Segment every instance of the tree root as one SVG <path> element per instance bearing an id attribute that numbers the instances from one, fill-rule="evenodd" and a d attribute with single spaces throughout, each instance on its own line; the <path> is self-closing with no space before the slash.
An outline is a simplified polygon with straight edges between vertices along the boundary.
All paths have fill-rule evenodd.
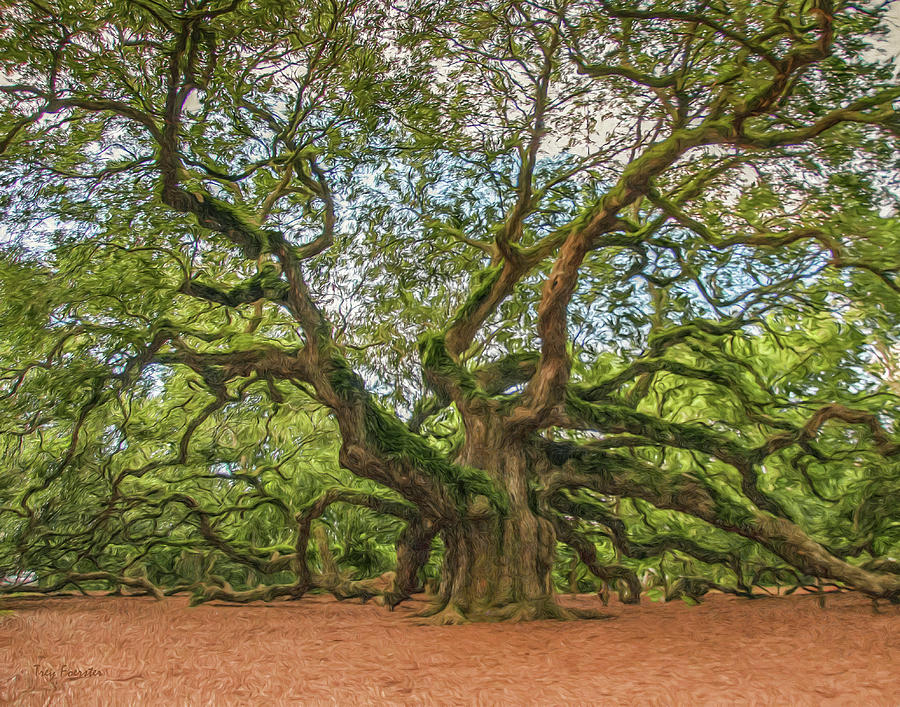
<path id="1" fill-rule="evenodd" d="M 144 576 L 132 576 L 118 575 L 103 571 L 95 572 L 69 572 L 61 579 L 49 586 L 41 587 L 32 584 L 14 585 L 0 590 L 0 594 L 5 593 L 21 593 L 51 595 L 56 594 L 59 590 L 68 585 L 74 585 L 82 594 L 87 595 L 79 583 L 83 582 L 104 581 L 109 583 L 121 590 L 122 586 L 138 590 L 152 596 L 159 601 L 164 598 L 163 590 L 153 584 Z"/>
<path id="2" fill-rule="evenodd" d="M 340 601 L 353 598 L 360 598 L 364 603 L 373 598 L 378 605 L 387 606 L 391 611 L 403 601 L 409 598 L 409 594 L 399 586 L 396 573 L 392 572 L 386 572 L 378 577 L 360 580 L 353 580 L 344 575 L 320 575 L 313 578 L 313 586 L 328 591 Z"/>
<path id="3" fill-rule="evenodd" d="M 428 625 L 458 625 L 477 622 L 484 623 L 506 622 L 513 623 L 546 620 L 556 620 L 561 621 L 610 619 L 614 616 L 595 610 L 563 607 L 550 597 L 531 600 L 525 600 L 497 606 L 485 606 L 465 608 L 454 602 L 439 601 L 416 615 L 417 623 Z"/>
<path id="4" fill-rule="evenodd" d="M 454 604 L 446 604 L 441 608 L 431 607 L 414 616 L 417 624 L 425 625 L 444 626 L 451 625 L 461 625 L 472 623 L 472 619 L 468 618 L 466 614 L 461 608 Z"/>
<path id="5" fill-rule="evenodd" d="M 262 601 L 267 602 L 279 597 L 286 596 L 298 598 L 304 594 L 303 589 L 294 584 L 290 585 L 262 585 L 250 590 L 234 591 L 227 582 L 223 586 L 211 585 L 199 585 L 190 599 L 189 606 L 196 606 L 211 601 L 223 601 L 231 603 L 250 603 L 256 601 Z"/>
<path id="6" fill-rule="evenodd" d="M 296 584 L 268 585 L 260 585 L 250 590 L 236 591 L 226 581 L 213 584 L 198 584 L 193 587 L 194 592 L 189 605 L 194 606 L 211 601 L 223 601 L 233 603 L 248 603 L 256 601 L 270 601 L 282 597 L 288 597 L 295 600 L 301 598 L 308 589 L 318 589 L 327 591 L 340 601 L 357 598 L 365 602 L 373 598 L 376 603 L 392 610 L 400 603 L 409 598 L 408 594 L 399 589 L 395 573 L 389 572 L 375 578 L 360 580 L 353 580 L 348 573 L 329 573 L 313 575 L 308 587 Z"/>

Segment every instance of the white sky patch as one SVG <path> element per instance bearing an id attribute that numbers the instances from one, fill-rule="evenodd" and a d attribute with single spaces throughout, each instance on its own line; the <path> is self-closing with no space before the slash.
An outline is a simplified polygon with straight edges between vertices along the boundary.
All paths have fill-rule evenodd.
<path id="1" fill-rule="evenodd" d="M 193 89 L 188 95 L 184 103 L 183 110 L 187 113 L 196 113 L 200 111 L 202 107 L 201 101 L 197 90 Z"/>
<path id="2" fill-rule="evenodd" d="M 894 1 L 887 14 L 886 20 L 891 29 L 889 34 L 884 42 L 886 50 L 894 57 L 900 57 L 900 2 Z"/>

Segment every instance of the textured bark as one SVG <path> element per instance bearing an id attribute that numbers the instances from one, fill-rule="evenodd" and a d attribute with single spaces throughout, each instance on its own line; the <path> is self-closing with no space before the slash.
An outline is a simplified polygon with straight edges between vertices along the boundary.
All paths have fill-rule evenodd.
<path id="1" fill-rule="evenodd" d="M 505 489 L 509 499 L 509 510 L 504 516 L 498 515 L 483 497 L 476 497 L 469 506 L 467 515 L 440 531 L 445 548 L 440 591 L 436 604 L 425 615 L 434 615 L 436 623 L 459 623 L 471 621 L 527 620 L 547 618 L 597 617 L 561 608 L 554 599 L 551 574 L 556 550 L 556 536 L 550 522 L 535 513 L 529 501 L 528 486 L 528 460 L 523 450 L 506 437 L 501 426 L 482 419 L 469 419 L 467 423 L 467 444 L 458 461 L 487 470 L 495 484 Z"/>
<path id="2" fill-rule="evenodd" d="M 467 618 L 505 618 L 504 609 L 518 605 L 542 606 L 553 602 L 550 572 L 555 548 L 555 536 L 545 522 L 527 510 L 518 509 L 502 519 L 491 516 L 480 519 L 467 519 L 443 532 L 445 552 L 440 598 L 441 609 L 451 607 Z"/>
<path id="3" fill-rule="evenodd" d="M 421 592 L 424 588 L 421 572 L 429 558 L 432 540 L 436 534 L 436 529 L 429 521 L 407 521 L 407 526 L 401 533 L 397 543 L 397 558 L 396 581 L 398 590 L 405 595 Z"/>

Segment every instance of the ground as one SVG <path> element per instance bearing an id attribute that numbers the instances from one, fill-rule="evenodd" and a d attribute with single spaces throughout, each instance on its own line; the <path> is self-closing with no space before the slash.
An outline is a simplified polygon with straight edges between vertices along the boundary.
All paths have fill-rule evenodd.
<path id="1" fill-rule="evenodd" d="M 392 612 L 373 605 L 312 596 L 296 602 L 235 606 L 211 604 L 189 609 L 186 599 L 83 597 L 7 601 L 14 613 L 0 619 L 0 704 L 34 705 L 421 704 L 457 705 L 656 704 L 900 705 L 900 607 L 883 605 L 876 614 L 869 600 L 857 594 L 829 594 L 823 610 L 814 595 L 794 596 L 749 601 L 716 594 L 695 608 L 680 601 L 627 606 L 612 602 L 606 610 L 613 620 L 450 626 L 417 625 L 408 616 L 425 605 L 421 596 Z M 598 607 L 596 596 L 563 597 L 569 606 Z"/>

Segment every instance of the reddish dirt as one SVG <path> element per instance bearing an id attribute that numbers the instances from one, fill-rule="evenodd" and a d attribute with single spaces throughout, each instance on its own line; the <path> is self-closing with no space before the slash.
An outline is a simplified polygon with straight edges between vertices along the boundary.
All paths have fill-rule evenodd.
<path id="1" fill-rule="evenodd" d="M 607 607 L 614 620 L 438 627 L 417 625 L 408 616 L 425 605 L 418 599 L 390 613 L 379 607 L 318 597 L 269 605 L 188 607 L 185 599 L 78 597 L 6 602 L 16 612 L 0 619 L 0 703 L 81 705 L 370 704 L 603 704 L 655 704 L 900 705 L 900 606 L 883 606 L 877 615 L 868 599 L 854 594 L 831 594 L 822 610 L 814 596 L 793 596 L 749 601 L 716 594 L 696 608 L 680 602 Z M 597 597 L 562 598 L 567 605 L 598 607 Z"/>

